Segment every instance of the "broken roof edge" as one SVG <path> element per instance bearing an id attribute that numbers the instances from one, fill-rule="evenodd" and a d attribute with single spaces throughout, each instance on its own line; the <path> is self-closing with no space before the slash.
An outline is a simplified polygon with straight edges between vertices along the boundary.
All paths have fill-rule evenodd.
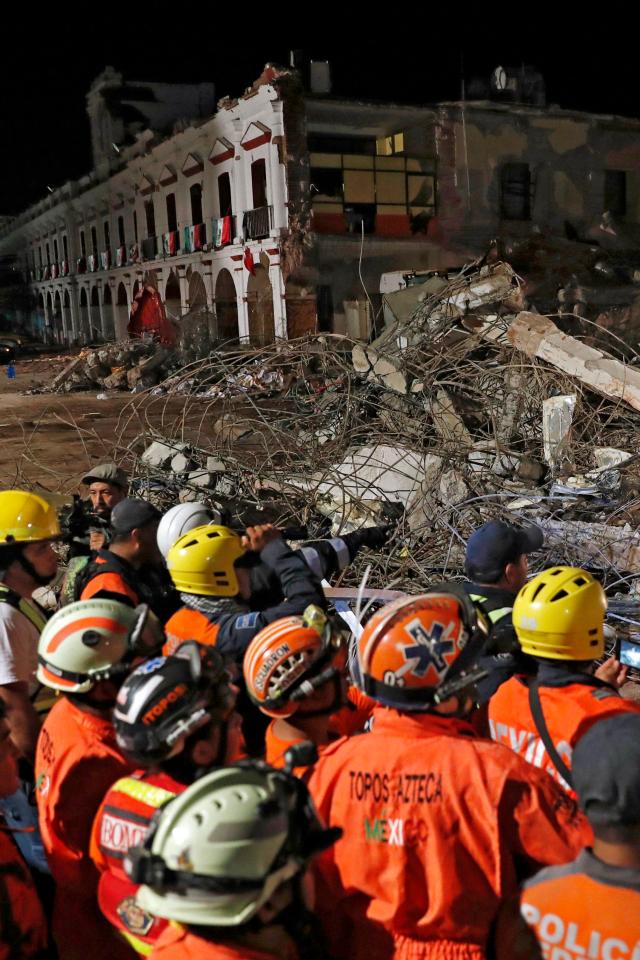
<path id="1" fill-rule="evenodd" d="M 452 100 L 450 101 L 441 101 L 433 105 L 436 110 L 440 108 L 478 109 L 503 113 L 521 113 L 545 117 L 552 116 L 569 119 L 575 118 L 584 121 L 602 121 L 633 125 L 640 127 L 640 117 L 628 117 L 618 114 L 603 114 L 569 108 L 565 108 L 555 104 L 550 104 L 544 107 L 521 103 L 509 102 L 499 102 L 491 100 Z"/>

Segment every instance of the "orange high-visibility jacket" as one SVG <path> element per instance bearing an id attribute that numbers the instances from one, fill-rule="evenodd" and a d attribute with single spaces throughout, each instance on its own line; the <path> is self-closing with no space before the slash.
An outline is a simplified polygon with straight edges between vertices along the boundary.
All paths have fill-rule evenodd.
<path id="1" fill-rule="evenodd" d="M 30 873 L 11 837 L 4 829 L 0 829 L 0 910 L 0 960 L 12 960 L 17 957 L 24 958 L 43 956 L 47 943 L 47 929 L 45 917 Z"/>
<path id="2" fill-rule="evenodd" d="M 94 820 L 90 845 L 90 855 L 100 874 L 98 889 L 98 903 L 105 916 L 118 930 L 147 944 L 154 944 L 169 923 L 165 920 L 147 914 L 134 902 L 138 885 L 131 882 L 124 871 L 124 859 L 130 846 L 142 845 L 151 820 L 158 808 L 184 790 L 185 786 L 164 773 L 140 770 L 115 782 L 105 795 Z"/>
<path id="3" fill-rule="evenodd" d="M 570 958 L 632 960 L 640 955 L 640 870 L 610 866 L 594 857 L 590 850 L 585 850 L 572 863 L 545 869 L 526 882 L 515 905 L 507 904 L 502 908 L 495 937 L 497 960 L 538 960 L 541 950 L 544 957 Z"/>
<path id="4" fill-rule="evenodd" d="M 329 933 L 337 909 L 355 919 L 361 939 L 363 917 L 380 925 L 395 937 L 395 958 L 463 957 L 467 960 L 482 958 L 489 930 L 502 898 L 516 891 L 520 881 L 544 865 L 565 862 L 579 850 L 581 818 L 574 801 L 544 772 L 534 769 L 506 747 L 476 737 L 466 721 L 429 714 L 404 714 L 377 706 L 373 715 L 372 732 L 328 748 L 314 769 L 308 785 L 321 815 L 333 826 L 342 826 L 344 837 L 316 862 L 322 885 L 330 893 L 315 905 Z M 340 958 L 354 956 L 355 946 L 348 941 L 332 945 Z"/>
<path id="5" fill-rule="evenodd" d="M 124 603 L 135 606 L 140 603 L 140 596 L 134 589 L 132 584 L 120 573 L 115 570 L 109 570 L 103 573 L 98 573 L 89 580 L 82 590 L 80 600 L 90 599 L 98 594 L 111 594 L 115 600 L 121 598 Z M 106 565 L 114 558 L 107 551 L 100 551 L 94 561 L 95 566 Z"/>
<path id="6" fill-rule="evenodd" d="M 594 677 L 548 669 L 545 664 L 545 671 L 541 674 L 539 690 L 542 709 L 552 742 L 566 766 L 570 768 L 573 749 L 578 741 L 596 721 L 623 712 L 640 712 L 640 705 L 624 699 L 611 687 Z M 568 785 L 556 769 L 546 751 L 535 724 L 529 705 L 529 689 L 525 678 L 514 677 L 500 686 L 489 702 L 489 721 L 492 739 L 509 747 L 530 763 L 547 771 L 569 791 Z M 553 681 L 547 685 L 546 679 Z"/>
<path id="7" fill-rule="evenodd" d="M 204 614 L 199 611 L 185 606 L 181 608 L 169 618 L 165 626 L 165 631 L 167 639 L 162 649 L 163 656 L 173 655 L 182 643 L 189 640 L 194 640 L 202 644 L 215 646 L 219 630 L 218 624 L 213 622 Z"/>
<path id="8" fill-rule="evenodd" d="M 212 943 L 194 935 L 184 928 L 177 925 L 173 925 L 167 929 L 158 942 L 151 955 L 150 960 L 209 960 L 298 960 L 298 953 L 294 950 L 283 955 L 276 956 L 275 954 L 249 949 L 243 946 L 224 945 Z"/>
<path id="9" fill-rule="evenodd" d="M 91 959 L 130 956 L 129 948 L 123 944 L 101 914 L 96 899 L 99 874 L 89 856 L 89 844 L 93 819 L 104 795 L 113 782 L 130 771 L 133 766 L 119 753 L 111 721 L 82 710 L 64 696 L 54 706 L 46 718 L 37 742 L 35 771 L 40 830 L 50 869 L 56 884 L 53 918 L 53 932 L 62 960 L 86 960 L 90 948 Z"/>

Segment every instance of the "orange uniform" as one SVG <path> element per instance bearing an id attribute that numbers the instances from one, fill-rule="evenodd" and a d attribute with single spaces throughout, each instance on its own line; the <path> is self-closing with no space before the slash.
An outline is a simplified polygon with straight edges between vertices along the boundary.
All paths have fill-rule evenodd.
<path id="1" fill-rule="evenodd" d="M 130 771 L 131 766 L 118 751 L 111 722 L 81 709 L 63 696 L 48 714 L 37 743 L 35 771 L 40 830 L 48 861 L 56 886 L 52 925 L 61 960 L 85 960 L 89 952 L 93 960 L 131 956 L 130 950 L 117 936 L 99 911 L 97 901 L 98 873 L 89 856 L 89 843 L 93 819 L 105 792 L 113 782 Z"/>
<path id="2" fill-rule="evenodd" d="M 217 960 L 297 960 L 298 954 L 296 950 L 292 948 L 291 952 L 275 954 L 249 949 L 243 946 L 224 945 L 212 943 L 194 935 L 184 928 L 173 924 L 161 937 L 151 955 L 151 960 Z"/>
<path id="3" fill-rule="evenodd" d="M 0 960 L 12 960 L 20 958 L 42 957 L 47 946 L 47 926 L 41 905 L 29 871 L 21 855 L 7 832 L 0 825 Z"/>
<path id="4" fill-rule="evenodd" d="M 640 871 L 627 868 L 613 867 L 597 859 L 589 850 L 584 850 L 576 860 L 564 866 L 547 868 L 525 883 L 519 898 L 519 907 L 508 904 L 502 910 L 496 933 L 496 957 L 500 960 L 538 960 L 541 948 L 544 956 L 564 960 L 587 958 L 593 960 L 635 960 L 640 954 Z"/>
<path id="5" fill-rule="evenodd" d="M 545 663 L 541 665 L 538 679 L 541 705 L 551 739 L 562 760 L 570 769 L 572 752 L 576 743 L 596 721 L 624 712 L 640 712 L 640 705 L 624 699 L 611 687 L 594 677 L 583 674 L 573 674 Z M 536 727 L 529 704 L 529 689 L 525 678 L 514 677 L 500 686 L 489 702 L 489 723 L 493 739 L 508 746 L 530 763 L 547 771 L 568 790 L 569 788 L 549 757 Z"/>
<path id="6" fill-rule="evenodd" d="M 328 747 L 309 780 L 309 789 L 324 821 L 344 828 L 344 837 L 318 860 L 315 868 L 324 892 L 315 903 L 337 958 L 371 957 L 380 927 L 394 936 L 396 958 L 459 958 L 478 960 L 484 957 L 488 933 L 501 899 L 516 891 L 520 880 L 546 864 L 566 862 L 579 850 L 581 820 L 574 802 L 543 772 L 536 770 L 503 746 L 476 737 L 468 722 L 427 713 L 410 714 L 376 706 L 371 733 Z M 357 924 L 353 934 L 345 936 L 349 921 Z"/>
<path id="7" fill-rule="evenodd" d="M 165 625 L 166 641 L 162 648 L 162 656 L 168 656 L 173 655 L 180 645 L 188 640 L 194 640 L 202 644 L 215 646 L 220 627 L 200 611 L 185 606 L 172 615 Z"/>
<path id="8" fill-rule="evenodd" d="M 347 697 L 348 703 L 331 717 L 330 726 L 330 731 L 338 736 L 349 736 L 363 731 L 373 712 L 376 702 L 353 685 L 348 688 Z"/>
<path id="9" fill-rule="evenodd" d="M 115 570 L 111 570 L 92 577 L 86 584 L 81 593 L 80 599 L 87 600 L 99 594 L 103 594 L 115 599 L 137 606 L 140 602 L 140 597 L 130 580 Z M 100 551 L 93 562 L 97 565 L 103 565 L 116 563 L 123 566 L 125 562 L 106 551 Z"/>
<path id="10" fill-rule="evenodd" d="M 98 902 L 106 918 L 126 937 L 132 937 L 144 944 L 154 944 L 167 926 L 169 921 L 146 914 L 134 901 L 138 886 L 130 881 L 124 870 L 124 858 L 130 846 L 141 845 L 150 822 L 158 808 L 184 790 L 185 786 L 162 772 L 153 773 L 142 770 L 116 781 L 106 794 L 95 817 L 90 844 L 90 856 L 100 873 L 98 889 Z"/>

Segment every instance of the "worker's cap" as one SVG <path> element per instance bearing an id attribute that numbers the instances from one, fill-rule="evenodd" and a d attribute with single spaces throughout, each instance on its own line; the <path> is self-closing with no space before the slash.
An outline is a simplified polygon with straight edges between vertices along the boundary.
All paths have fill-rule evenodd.
<path id="1" fill-rule="evenodd" d="M 126 534 L 135 529 L 143 527 L 151 522 L 160 522 L 161 514 L 157 508 L 147 501 L 132 498 L 128 498 L 123 500 L 114 507 L 111 514 L 111 526 L 115 534 Z"/>
<path id="2" fill-rule="evenodd" d="M 536 525 L 518 528 L 501 521 L 490 521 L 475 531 L 469 539 L 466 552 L 465 565 L 467 575 L 472 579 L 487 578 L 487 583 L 499 579 L 508 563 L 516 562 L 523 554 L 533 553 L 542 547 L 544 538 L 542 530 Z"/>
<path id="3" fill-rule="evenodd" d="M 128 489 L 128 478 L 125 472 L 113 462 L 97 465 L 87 474 L 82 479 L 82 484 L 90 484 L 96 481 L 108 483 L 118 487 L 124 490 Z"/>
<path id="4" fill-rule="evenodd" d="M 596 722 L 579 740 L 572 754 L 572 772 L 573 784 L 580 806 L 592 824 L 604 826 L 640 824 L 640 714 L 628 711 Z"/>

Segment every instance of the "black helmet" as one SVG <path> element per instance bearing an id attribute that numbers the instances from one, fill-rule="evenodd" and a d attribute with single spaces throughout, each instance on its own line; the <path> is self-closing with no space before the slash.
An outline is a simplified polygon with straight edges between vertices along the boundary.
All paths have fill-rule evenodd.
<path id="1" fill-rule="evenodd" d="M 232 706 L 233 700 L 223 659 L 215 649 L 188 641 L 173 656 L 152 658 L 139 665 L 127 678 L 120 689 L 113 715 L 117 743 L 122 752 L 133 761 L 145 766 L 168 758 L 178 740 L 186 737 L 218 715 L 222 719 Z"/>

